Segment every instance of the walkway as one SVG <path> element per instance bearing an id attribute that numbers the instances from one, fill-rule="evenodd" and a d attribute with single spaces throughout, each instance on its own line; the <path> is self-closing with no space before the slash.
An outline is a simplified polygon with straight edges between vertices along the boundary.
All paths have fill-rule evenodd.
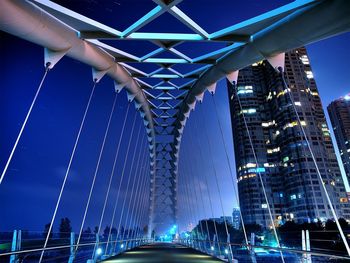
<path id="1" fill-rule="evenodd" d="M 112 258 L 103 262 L 114 263 L 122 263 L 150 262 L 155 263 L 160 262 L 165 263 L 179 262 L 183 263 L 188 262 L 198 262 L 199 260 L 204 263 L 218 262 L 222 262 L 222 261 L 202 253 L 191 248 L 184 247 L 184 246 L 171 243 L 154 243 L 156 244 L 147 245 L 128 251 L 122 254 Z"/>

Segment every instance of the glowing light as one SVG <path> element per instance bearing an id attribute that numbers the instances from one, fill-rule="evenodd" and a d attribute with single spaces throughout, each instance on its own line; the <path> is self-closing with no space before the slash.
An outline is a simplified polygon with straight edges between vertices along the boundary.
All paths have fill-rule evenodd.
<path id="1" fill-rule="evenodd" d="M 103 251 L 101 250 L 103 249 L 99 248 L 96 250 L 97 255 L 101 255 Z"/>
<path id="2" fill-rule="evenodd" d="M 212 246 L 211 245 L 211 250 L 214 251 L 214 247 Z"/>
<path id="3" fill-rule="evenodd" d="M 344 98 L 346 100 L 350 100 L 350 95 L 345 95 Z"/>
<path id="4" fill-rule="evenodd" d="M 225 250 L 225 254 L 228 254 L 228 250 L 226 248 Z"/>
<path id="5" fill-rule="evenodd" d="M 123 248 L 124 248 L 124 244 L 121 244 L 120 247 Z"/>

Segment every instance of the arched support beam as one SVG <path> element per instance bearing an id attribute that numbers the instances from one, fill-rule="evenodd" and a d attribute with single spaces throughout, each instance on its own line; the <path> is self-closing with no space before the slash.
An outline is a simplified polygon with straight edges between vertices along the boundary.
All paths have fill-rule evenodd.
<path id="1" fill-rule="evenodd" d="M 189 112 L 193 109 L 193 104 L 200 98 L 207 88 L 226 76 L 229 78 L 236 78 L 233 72 L 237 71 L 261 60 L 268 59 L 274 63 L 281 61 L 278 55 L 292 49 L 346 32 L 350 30 L 350 6 L 348 1 L 344 0 L 334 1 L 330 0 L 322 1 L 300 1 L 300 7 L 284 18 L 276 22 L 267 28 L 260 31 L 251 37 L 251 42 L 242 44 L 222 58 L 217 60 L 215 64 L 207 69 L 192 86 L 181 106 L 175 125 L 176 129 L 175 134 L 175 138 L 183 129 L 182 121 L 189 116 Z M 176 138 L 174 143 L 177 144 Z M 323 19 L 316 19 L 321 17 Z"/>
<path id="2" fill-rule="evenodd" d="M 128 97 L 135 101 L 137 108 L 140 108 L 141 115 L 144 120 L 148 135 L 151 140 L 149 141 L 151 145 L 155 145 L 155 135 L 152 115 L 149 104 L 140 86 L 120 64 L 116 63 L 112 56 L 100 48 L 78 37 L 78 32 L 56 19 L 34 4 L 26 1 L 18 1 L 4 0 L 0 2 L 0 30 L 44 47 L 45 49 L 45 62 L 51 62 L 50 67 L 52 67 L 65 55 L 89 65 L 93 68 L 93 76 L 99 80 L 102 76 L 107 75 L 115 81 L 115 89 L 117 93 L 123 88 L 127 89 Z"/>

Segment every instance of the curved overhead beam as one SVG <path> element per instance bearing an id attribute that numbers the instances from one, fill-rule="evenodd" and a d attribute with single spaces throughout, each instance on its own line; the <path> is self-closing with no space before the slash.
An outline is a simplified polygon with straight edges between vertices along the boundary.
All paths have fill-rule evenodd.
<path id="1" fill-rule="evenodd" d="M 192 86 L 189 92 L 181 105 L 178 117 L 176 121 L 176 130 L 174 144 L 176 145 L 181 142 L 175 138 L 181 138 L 184 120 L 189 117 L 189 113 L 197 99 L 201 98 L 206 90 L 216 82 L 232 72 L 243 68 L 257 62 L 298 47 L 305 45 L 333 36 L 350 31 L 350 2 L 347 0 L 339 0 L 335 1 L 329 0 L 311 2 L 309 1 L 294 1 L 301 5 L 306 2 L 305 6 L 292 13 L 268 27 L 251 36 L 251 42 L 239 45 L 229 53 L 216 61 L 216 64 L 207 69 Z"/>
<path id="2" fill-rule="evenodd" d="M 109 76 L 115 81 L 116 91 L 119 91 L 121 87 L 125 87 L 128 93 L 128 97 L 135 100 L 136 107 L 141 109 L 141 115 L 145 122 L 149 139 L 151 145 L 155 145 L 155 135 L 152 115 L 149 104 L 142 90 L 137 82 L 133 79 L 125 68 L 116 62 L 112 56 L 100 48 L 90 43 L 79 38 L 77 32 L 73 29 L 55 18 L 35 5 L 26 1 L 20 1 L 2 0 L 0 3 L 0 30 L 1 30 L 44 47 L 52 52 L 63 53 L 68 56 L 91 66 L 95 72 L 103 72 Z"/>

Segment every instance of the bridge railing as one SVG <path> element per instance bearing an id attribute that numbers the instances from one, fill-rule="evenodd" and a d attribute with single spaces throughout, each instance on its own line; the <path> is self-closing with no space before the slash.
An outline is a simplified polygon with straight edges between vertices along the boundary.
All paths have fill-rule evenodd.
<path id="1" fill-rule="evenodd" d="M 102 235 L 98 237 L 94 234 L 90 234 L 83 236 L 81 244 L 75 244 L 75 234 L 72 232 L 63 237 L 58 235 L 54 235 L 51 237 L 47 247 L 43 248 L 44 243 L 43 232 L 29 232 L 27 231 L 23 233 L 19 230 L 12 233 L 8 232 L 4 233 L 0 233 L 0 262 L 8 262 L 12 263 L 25 262 L 38 262 L 39 259 L 42 253 L 44 253 L 45 262 L 86 262 L 93 263 L 119 254 L 136 247 L 154 242 L 154 240 L 142 237 L 136 238 L 123 239 L 105 240 Z"/>
<path id="2" fill-rule="evenodd" d="M 197 239 L 179 239 L 178 242 L 185 246 L 190 247 L 201 252 L 215 257 L 222 260 L 230 262 L 253 262 L 268 260 L 272 260 L 271 263 L 280 258 L 283 257 L 283 261 L 279 260 L 278 262 L 301 262 L 305 263 L 318 262 L 350 262 L 350 257 L 345 255 L 337 254 L 333 251 L 315 250 L 298 249 L 282 247 L 281 248 L 277 247 L 258 245 L 245 244 L 241 243 L 234 243 L 217 241 L 213 241 Z"/>

